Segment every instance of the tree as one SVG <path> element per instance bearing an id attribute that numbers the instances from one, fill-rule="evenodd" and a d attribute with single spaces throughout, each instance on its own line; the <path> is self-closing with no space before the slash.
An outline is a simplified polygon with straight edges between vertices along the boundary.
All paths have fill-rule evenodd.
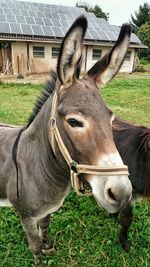
<path id="1" fill-rule="evenodd" d="M 138 33 L 137 31 L 138 36 L 143 43 L 149 47 L 150 47 L 150 23 L 146 23 L 144 24 L 139 28 Z"/>
<path id="2" fill-rule="evenodd" d="M 148 23 L 143 24 L 139 29 L 137 33 L 138 36 L 143 43 L 148 46 L 148 48 L 143 50 L 142 52 L 141 50 L 141 57 L 142 57 L 147 60 L 150 61 L 150 23 L 146 22 Z"/>
<path id="3" fill-rule="evenodd" d="M 137 33 L 140 27 L 144 24 L 148 22 L 149 24 L 150 22 L 150 5 L 146 2 L 142 5 L 140 5 L 138 11 L 133 12 L 135 13 L 134 17 L 131 13 L 131 19 L 130 23 L 131 21 L 132 30 L 136 33 Z"/>
<path id="4" fill-rule="evenodd" d="M 97 17 L 106 19 L 108 22 L 109 18 L 109 13 L 104 13 L 101 8 L 100 6 L 96 5 L 92 8 L 91 6 L 89 9 L 89 11 L 94 13 L 96 16 Z"/>
<path id="5" fill-rule="evenodd" d="M 77 2 L 76 5 L 77 7 L 81 7 L 85 9 L 87 12 L 91 12 L 95 14 L 96 16 L 97 17 L 106 19 L 108 22 L 109 18 L 109 13 L 107 13 L 103 12 L 100 6 L 96 5 L 93 7 L 89 5 L 85 2 Z"/>

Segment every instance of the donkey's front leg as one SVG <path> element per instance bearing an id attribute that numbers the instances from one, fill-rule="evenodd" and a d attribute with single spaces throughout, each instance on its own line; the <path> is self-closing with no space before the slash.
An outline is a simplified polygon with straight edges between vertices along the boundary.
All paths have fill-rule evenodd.
<path id="1" fill-rule="evenodd" d="M 119 239 L 120 243 L 125 251 L 128 252 L 130 249 L 130 244 L 128 240 L 128 230 L 133 220 L 133 209 L 131 205 L 132 204 L 129 204 L 121 211 L 120 216 L 120 223 L 122 227 L 122 228 L 119 235 Z"/>
<path id="2" fill-rule="evenodd" d="M 54 247 L 53 247 L 51 242 L 49 242 L 48 237 L 48 228 L 50 221 L 50 215 L 47 215 L 47 216 L 38 221 L 39 229 L 39 235 L 41 239 L 43 245 L 42 252 L 45 255 L 49 255 L 53 254 L 55 250 Z"/>
<path id="3" fill-rule="evenodd" d="M 27 236 L 29 244 L 29 247 L 31 251 L 34 256 L 35 260 L 35 267 L 43 267 L 41 255 L 42 249 L 42 245 L 43 245 L 41 240 L 38 234 L 37 222 L 38 221 L 30 217 L 28 218 L 23 218 L 21 219 L 23 227 L 24 230 Z"/>

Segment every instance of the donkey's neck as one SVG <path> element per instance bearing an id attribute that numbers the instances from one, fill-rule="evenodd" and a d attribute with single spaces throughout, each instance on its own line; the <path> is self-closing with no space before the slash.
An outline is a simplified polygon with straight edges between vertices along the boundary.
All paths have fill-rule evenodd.
<path id="1" fill-rule="evenodd" d="M 68 186 L 70 180 L 69 173 L 67 165 L 64 161 L 64 159 L 62 160 L 58 160 L 55 156 L 52 150 L 52 149 L 49 136 L 50 136 L 50 118 L 51 110 L 52 96 L 50 96 L 37 115 L 33 121 L 29 126 L 23 133 L 22 142 L 24 142 L 26 147 L 27 147 L 30 152 L 29 156 L 29 160 L 32 162 L 33 157 L 37 158 L 37 162 L 36 164 L 41 167 L 40 174 L 44 178 L 51 184 L 56 184 L 61 186 L 62 188 Z"/>

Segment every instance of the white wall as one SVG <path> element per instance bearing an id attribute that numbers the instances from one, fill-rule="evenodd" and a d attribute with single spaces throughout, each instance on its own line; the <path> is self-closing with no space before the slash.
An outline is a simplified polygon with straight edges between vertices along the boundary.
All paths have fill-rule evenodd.
<path id="1" fill-rule="evenodd" d="M 110 48 L 102 46 L 88 46 L 87 51 L 87 70 L 89 70 L 97 61 L 98 60 L 93 60 L 92 58 L 93 48 L 95 49 L 99 49 L 102 50 L 102 56 L 104 56 L 110 49 Z M 133 49 L 129 49 L 128 51 L 131 51 L 131 57 L 130 61 L 124 61 L 124 62 L 120 70 L 120 72 L 128 72 L 128 73 L 132 72 L 133 68 L 134 59 L 135 55 L 135 49 L 131 48 Z"/>
<path id="2" fill-rule="evenodd" d="M 19 63 L 20 73 L 25 74 L 28 72 L 31 73 L 44 73 L 56 68 L 57 60 L 57 58 L 52 58 L 52 47 L 60 47 L 60 44 L 52 43 L 36 43 L 38 42 L 29 43 L 29 71 L 27 67 L 28 62 L 27 47 L 27 43 L 25 42 L 12 42 L 12 62 L 13 72 L 14 74 L 18 74 L 18 62 L 17 57 L 19 57 Z M 110 48 L 103 46 L 84 45 L 83 52 L 83 56 L 81 70 L 83 71 L 88 70 L 95 64 L 97 60 L 93 60 L 92 58 L 93 48 L 102 50 L 102 57 Z M 122 66 L 120 70 L 120 72 L 128 72 L 128 73 L 132 72 L 135 54 L 135 49 L 134 50 L 133 48 L 128 50 L 131 51 L 131 60 L 129 61 L 125 61 Z M 40 46 L 44 47 L 44 49 L 45 53 L 44 58 L 36 57 L 33 56 L 33 46 Z M 86 63 L 85 61 L 86 58 Z"/>
<path id="3" fill-rule="evenodd" d="M 30 43 L 29 46 L 29 52 L 30 72 L 33 73 L 41 73 L 48 72 L 52 69 L 55 69 L 56 67 L 57 62 L 57 58 L 52 58 L 52 47 L 60 47 L 60 45 L 59 44 L 49 43 Z M 34 57 L 33 54 L 33 46 L 44 46 L 45 56 L 44 58 Z"/>
<path id="4" fill-rule="evenodd" d="M 21 74 L 26 74 L 27 72 L 27 44 L 24 42 L 13 42 L 11 43 L 12 57 L 12 64 L 13 74 L 18 75 L 18 68 L 20 73 Z"/>

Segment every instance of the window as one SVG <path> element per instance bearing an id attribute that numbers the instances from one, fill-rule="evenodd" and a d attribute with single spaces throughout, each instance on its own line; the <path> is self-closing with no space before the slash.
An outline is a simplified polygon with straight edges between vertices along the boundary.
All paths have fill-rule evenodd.
<path id="1" fill-rule="evenodd" d="M 93 49 L 92 59 L 95 60 L 99 60 L 100 59 L 102 54 L 102 50 L 98 49 Z"/>
<path id="2" fill-rule="evenodd" d="M 52 47 L 52 58 L 57 58 L 58 57 L 60 48 L 58 47 Z"/>
<path id="3" fill-rule="evenodd" d="M 130 61 L 131 59 L 131 51 L 129 51 L 126 53 L 125 60 L 126 61 Z"/>
<path id="4" fill-rule="evenodd" d="M 45 57 L 45 52 L 44 54 L 45 50 L 44 52 L 44 47 L 42 46 L 33 46 L 33 57 L 45 58 L 43 57 Z"/>

